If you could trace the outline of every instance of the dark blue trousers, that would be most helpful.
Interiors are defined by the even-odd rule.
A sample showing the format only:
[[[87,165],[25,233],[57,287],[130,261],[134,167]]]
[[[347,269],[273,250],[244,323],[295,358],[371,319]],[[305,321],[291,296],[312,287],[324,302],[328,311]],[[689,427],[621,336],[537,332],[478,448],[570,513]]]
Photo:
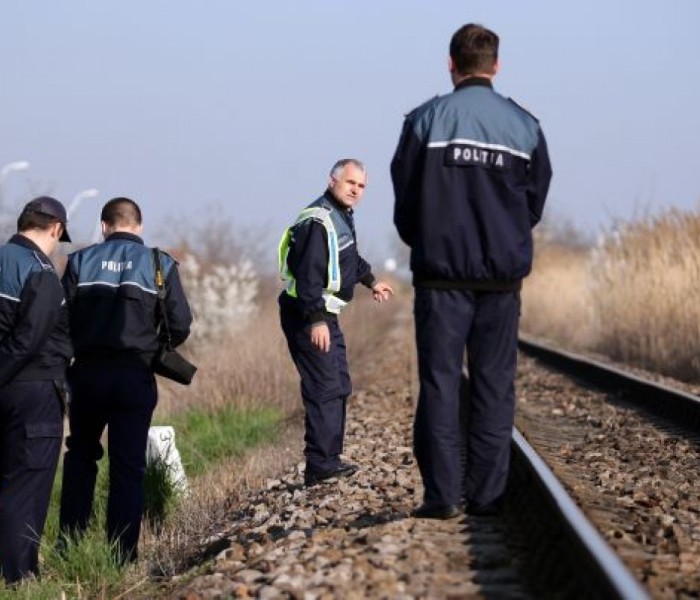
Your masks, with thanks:
[[[347,362],[344,336],[336,318],[329,319],[328,324],[330,331],[331,343],[330,352],[324,353],[312,346],[310,339],[310,327],[292,307],[281,305],[281,324],[287,340],[290,353],[301,379],[301,393],[305,409],[305,451],[307,472],[320,472],[338,468],[343,447],[347,399],[351,392],[351,381]]]
[[[509,466],[511,434],[514,420],[515,400],[514,383],[517,358],[517,335],[520,307],[519,293],[498,293],[416,288],[414,309],[420,384],[420,391],[414,425],[414,449],[424,486],[424,502],[431,504],[458,504],[464,497],[471,505],[482,506],[498,500],[504,493]],[[460,379],[466,349],[470,384],[468,405],[460,408]],[[466,443],[466,472],[461,466],[461,454]],[[462,429],[460,415],[466,415],[466,427]]]
[[[38,550],[45,523],[63,435],[63,414],[62,403],[52,380],[40,381],[12,382],[0,388],[0,570],[7,583],[15,582],[31,574],[38,575]]]
[[[69,415],[70,429],[64,461],[60,515],[60,529],[78,536],[87,528],[92,513],[98,461],[104,453],[100,440],[106,426],[109,460],[109,492],[107,506],[107,534],[111,541],[118,541],[119,556],[124,561],[132,561],[136,559],[144,501],[143,481],[146,464],[146,450],[148,431],[157,400],[157,389],[154,376],[146,365],[124,366],[90,364],[71,368],[68,375],[73,397]]]

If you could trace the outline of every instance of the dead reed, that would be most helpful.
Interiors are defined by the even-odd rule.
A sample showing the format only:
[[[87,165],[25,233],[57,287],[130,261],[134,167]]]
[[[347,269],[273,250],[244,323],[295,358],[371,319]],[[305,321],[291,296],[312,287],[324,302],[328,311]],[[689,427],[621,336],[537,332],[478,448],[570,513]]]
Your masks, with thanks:
[[[570,348],[582,349],[591,347],[593,334],[592,325],[594,317],[590,294],[588,250],[579,248],[571,248],[560,244],[542,243],[536,247],[535,266],[530,276],[525,280],[521,296],[522,300],[521,329],[528,334],[558,342]]]
[[[534,271],[524,284],[523,294],[522,332],[549,339],[568,347],[598,352],[614,359],[687,381],[700,382],[700,214],[671,210],[659,215],[620,225],[596,247],[590,249],[570,248],[562,244],[540,244],[537,249]]]
[[[212,410],[232,404],[245,409],[261,405],[274,406],[287,412],[297,406],[297,376],[287,351],[286,342],[280,328],[276,297],[261,299],[257,312],[245,327],[228,337],[222,337],[196,348],[184,350],[198,367],[198,371],[192,384],[187,388],[165,381],[159,381],[161,396],[157,413],[162,416],[193,407]]]
[[[685,380],[699,380],[700,374],[700,215],[672,210],[659,216],[627,224],[621,227],[615,236],[611,236],[594,257],[595,268],[592,274],[593,294],[592,299],[594,310],[598,316],[597,349],[612,357]]]

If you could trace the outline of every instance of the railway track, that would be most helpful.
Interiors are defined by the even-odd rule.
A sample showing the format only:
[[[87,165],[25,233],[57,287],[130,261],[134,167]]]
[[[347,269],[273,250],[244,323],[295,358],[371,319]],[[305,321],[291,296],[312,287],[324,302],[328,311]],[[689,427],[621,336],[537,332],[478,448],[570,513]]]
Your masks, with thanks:
[[[520,566],[521,576],[526,580],[528,588],[538,597],[575,598],[616,598],[634,600],[648,598],[648,594],[579,508],[543,459],[515,427],[512,438],[512,461],[505,506],[500,521],[510,537],[520,540],[521,545],[513,554]],[[465,368],[461,390],[466,403],[469,386],[468,372]]]
[[[694,395],[606,364],[528,340],[521,340],[520,347],[518,426],[535,449],[540,453],[582,510],[653,598],[690,598],[700,596],[700,488],[695,477],[700,467],[699,402]]]
[[[539,477],[547,467],[529,468],[533,453],[523,439],[515,443],[513,473],[504,517],[465,516],[448,521],[418,520],[410,517],[411,509],[421,502],[422,487],[411,449],[415,388],[408,371],[415,362],[411,354],[411,329],[399,321],[390,344],[394,352],[386,352],[374,372],[360,378],[362,383],[349,405],[346,458],[362,466],[354,477],[304,489],[301,463],[285,470],[260,489],[251,491],[241,503],[226,508],[226,517],[219,530],[203,541],[201,554],[191,557],[192,571],[177,576],[150,595],[192,600],[211,597],[312,598],[645,598],[645,591],[597,533],[583,519],[572,501],[566,501]],[[561,520],[574,514],[573,522]]]
[[[363,465],[357,477],[307,489],[302,486],[300,466],[269,482],[265,489],[256,491],[231,516],[231,525],[216,539],[207,542],[218,553],[205,573],[168,595],[189,600],[220,596],[270,598],[609,598],[644,599],[646,593],[581,514],[525,440],[514,433],[514,463],[506,510],[502,517],[463,517],[448,521],[415,520],[408,515],[422,493],[409,445],[393,445],[397,435],[406,438],[410,431],[411,403],[399,393],[379,398],[371,392],[358,397],[376,407],[383,400],[393,411],[381,410],[381,417],[355,414],[349,436],[363,443],[348,449],[349,457]]]
[[[527,540],[524,564],[529,585],[544,597],[569,598],[593,598],[641,600],[648,597],[647,593],[579,508],[543,460],[515,428],[513,438],[513,459],[504,515],[506,525],[512,529],[515,535]]]
[[[690,430],[700,430],[700,398],[677,388],[643,378],[633,373],[605,363],[546,344],[522,336],[518,343],[520,351],[569,376],[579,379],[589,385],[595,385],[601,389],[627,400],[631,403]]]

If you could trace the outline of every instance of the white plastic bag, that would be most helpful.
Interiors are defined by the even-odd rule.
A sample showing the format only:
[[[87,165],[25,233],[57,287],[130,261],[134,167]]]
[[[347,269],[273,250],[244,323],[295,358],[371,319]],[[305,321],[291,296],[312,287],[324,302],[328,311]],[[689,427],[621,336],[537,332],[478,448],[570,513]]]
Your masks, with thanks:
[[[166,466],[168,477],[174,488],[181,494],[186,494],[188,490],[188,486],[180,455],[175,444],[175,432],[173,426],[150,426],[148,434],[146,457],[148,465],[159,462]]]

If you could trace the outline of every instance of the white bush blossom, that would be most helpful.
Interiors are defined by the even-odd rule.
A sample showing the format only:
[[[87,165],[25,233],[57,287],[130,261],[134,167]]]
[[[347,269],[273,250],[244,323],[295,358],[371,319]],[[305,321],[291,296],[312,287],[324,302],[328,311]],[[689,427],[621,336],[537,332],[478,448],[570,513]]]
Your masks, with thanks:
[[[256,311],[255,299],[258,291],[259,280],[251,262],[243,259],[239,264],[203,266],[192,253],[188,253],[179,265],[179,271],[194,318],[191,337],[194,342],[211,341],[234,332],[242,328]]]

